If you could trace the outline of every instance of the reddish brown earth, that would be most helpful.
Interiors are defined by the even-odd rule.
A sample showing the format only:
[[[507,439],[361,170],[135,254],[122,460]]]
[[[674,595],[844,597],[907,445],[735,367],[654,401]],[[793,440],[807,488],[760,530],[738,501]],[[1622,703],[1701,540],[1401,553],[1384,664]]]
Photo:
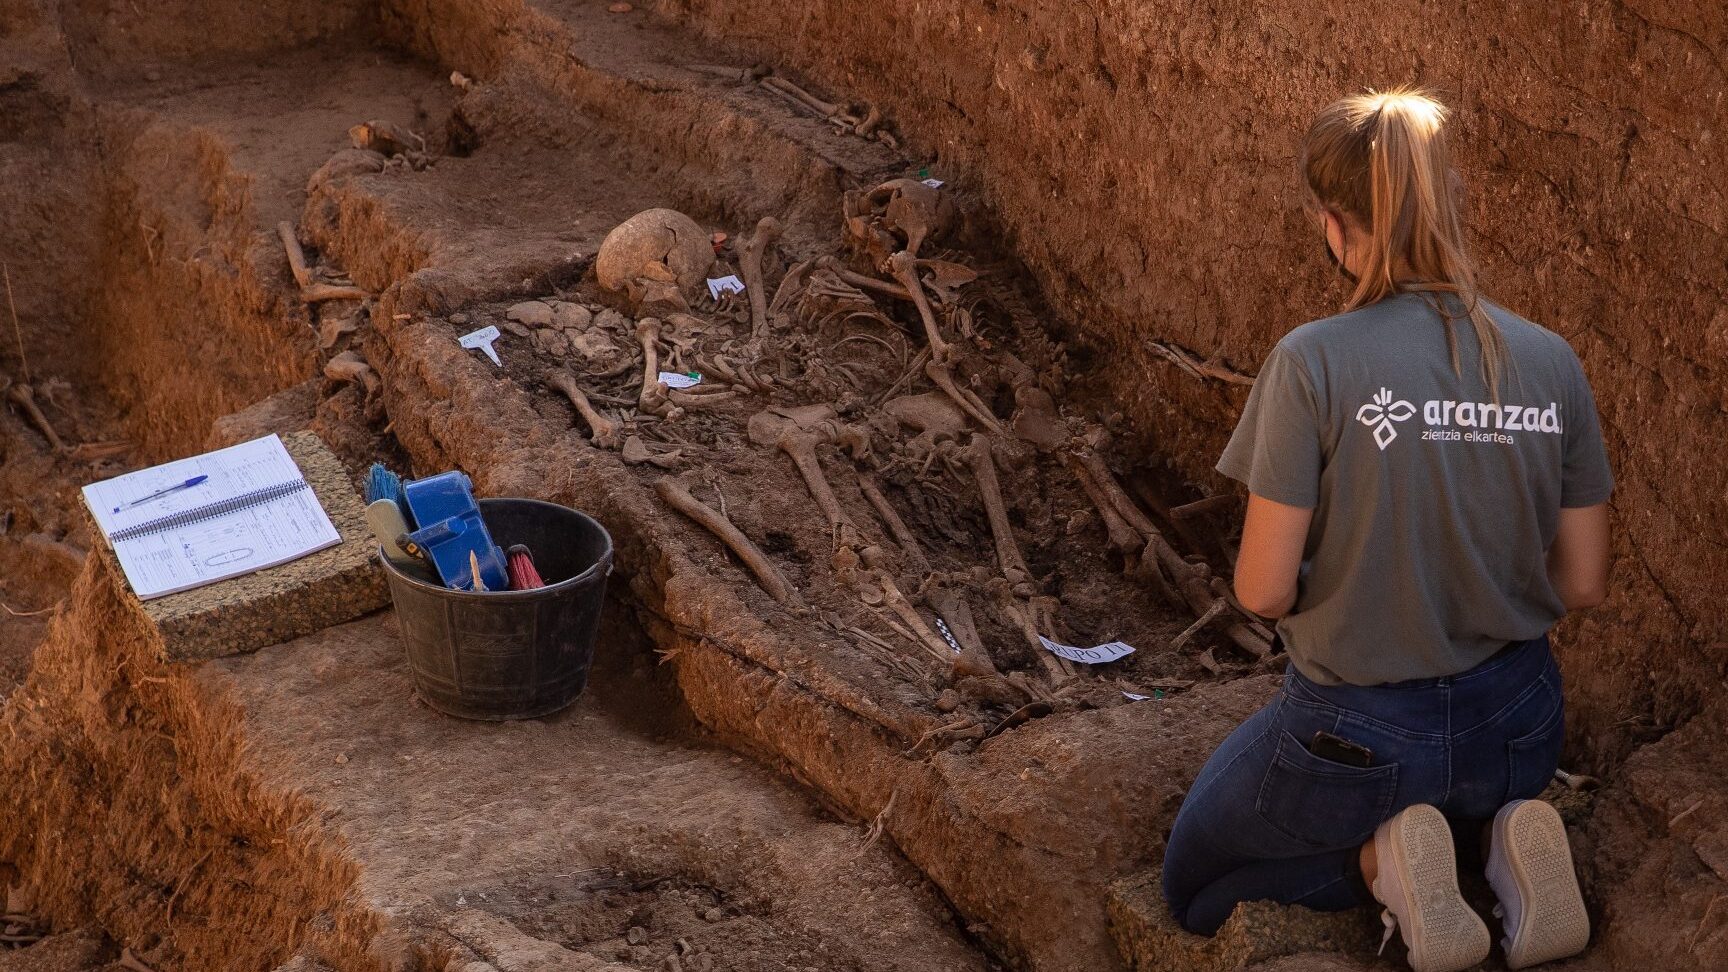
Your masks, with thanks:
[[[69,440],[133,443],[103,466],[53,456],[15,410],[0,412],[1,601],[25,614],[66,598],[89,538],[76,509],[78,483],[245,431],[315,427],[350,461],[468,470],[485,494],[542,496],[594,511],[618,540],[617,601],[592,696],[559,717],[504,728],[453,723],[412,702],[389,620],[373,619],[199,670],[163,665],[133,633],[104,630],[115,589],[93,573],[44,645],[45,615],[0,618],[0,685],[10,691],[1,842],[45,927],[91,926],[92,964],[131,944],[164,968],[375,966],[578,967],[1111,969],[1127,952],[1143,968],[1390,968],[1352,935],[1294,913],[1249,909],[1213,944],[1159,928],[1156,904],[1132,910],[1188,781],[1215,742],[1272,690],[1274,669],[1207,631],[1183,650],[1164,647],[1192,618],[1116,555],[1059,455],[1012,447],[1001,472],[1011,523],[1065,636],[1084,644],[1123,636],[1143,651],[1058,695],[1054,714],[981,741],[1019,702],[934,668],[831,563],[828,531],[786,457],[748,445],[744,420],[766,405],[833,401],[864,425],[923,338],[909,307],[880,299],[874,322],[792,313],[767,364],[777,389],[659,424],[629,418],[638,379],[568,349],[581,336],[629,365],[632,322],[600,315],[580,332],[503,339],[503,373],[453,340],[529,297],[606,307],[589,270],[601,237],[636,210],[668,204],[739,243],[766,214],[788,227],[768,266],[770,292],[797,262],[841,248],[842,193],[926,168],[953,184],[968,220],[941,255],[984,270],[962,373],[1004,420],[1016,410],[1007,354],[1029,365],[1077,432],[1101,422],[1114,434],[1104,453],[1182,548],[1222,571],[1227,514],[1179,536],[1156,509],[1221,489],[1208,471],[1242,391],[1186,373],[1148,349],[1154,339],[1249,374],[1276,335],[1335,300],[1294,207],[1287,156],[1304,115],[1345,86],[1411,76],[1455,85],[1487,272],[1501,298],[1574,338],[1598,389],[1622,481],[1616,600],[1561,638],[1578,732],[1566,762],[1605,770],[1602,794],[1570,807],[1600,942],[1575,968],[1720,965],[1728,872],[1717,831],[1719,622],[1705,579],[1722,564],[1715,457],[1662,444],[1719,432],[1722,174],[1702,165],[1721,103],[1686,98],[1721,82],[1721,23],[1615,5],[1583,26],[1473,20],[1468,35],[1361,24],[1360,11],[1188,14],[1031,6],[848,8],[676,2],[617,15],[590,1],[278,5],[257,13],[213,0],[132,7],[0,5],[0,105],[21,122],[0,135],[0,246],[14,282],[31,377]],[[873,466],[939,569],[995,568],[976,486],[963,468],[920,474],[879,426]],[[756,62],[808,72],[821,94],[877,104],[908,153],[837,130],[754,85],[690,66]],[[670,471],[771,553],[814,611],[776,606],[711,538],[656,499],[651,484]],[[545,377],[570,366],[673,467],[635,466],[591,445]],[[297,299],[274,227],[289,220],[321,269],[348,276],[375,299],[310,307]],[[1042,685],[1044,666],[977,589],[968,589],[994,666]],[[347,126],[376,118],[422,133],[429,159],[345,155]],[[680,334],[693,361],[736,348],[748,313],[699,301],[702,328]],[[886,533],[847,478],[853,460],[829,448],[822,463],[851,517],[886,542]],[[367,358],[378,385],[321,379],[322,362],[345,350]],[[81,808],[112,803],[127,813],[110,837]],[[163,789],[115,771],[117,759],[185,784]],[[1119,693],[1162,680],[1171,697],[1128,705]],[[0,340],[0,369],[22,381],[16,344]],[[84,870],[57,868],[57,846],[83,847]],[[0,959],[50,960],[49,942]]]
[[[1210,489],[1223,486],[1209,470],[1242,392],[1193,379],[1147,349],[1158,340],[1251,373],[1283,331],[1336,309],[1342,296],[1302,218],[1293,162],[1297,137],[1316,108],[1349,89],[1413,81],[1439,86],[1459,111],[1460,164],[1471,190],[1471,220],[1488,289],[1509,306],[1569,337],[1596,388],[1618,477],[1616,565],[1611,603],[1561,630],[1579,752],[1604,767],[1698,712],[1719,684],[1728,658],[1728,615],[1719,609],[1715,578],[1728,568],[1728,508],[1713,444],[1728,436],[1722,373],[1728,336],[1728,170],[1717,162],[1728,121],[1728,16],[1719,5],[1597,0],[1559,10],[1450,3],[1390,8],[1338,3],[1243,7],[1165,3],[938,2],[888,5],[674,0],[668,12],[751,57],[804,70],[835,94],[884,105],[937,171],[978,190],[1053,303],[1099,349],[1097,377],[1135,418],[1149,448]]]

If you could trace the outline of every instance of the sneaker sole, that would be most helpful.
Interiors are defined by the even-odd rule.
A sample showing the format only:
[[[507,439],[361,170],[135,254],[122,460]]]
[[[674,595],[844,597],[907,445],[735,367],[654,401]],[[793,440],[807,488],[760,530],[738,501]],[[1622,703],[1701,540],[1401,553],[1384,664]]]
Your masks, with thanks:
[[[1388,851],[1405,877],[1405,914],[1400,916],[1399,929],[1409,951],[1409,963],[1414,972],[1459,972],[1485,960],[1491,948],[1489,932],[1480,917],[1465,903],[1458,886],[1452,835],[1444,816],[1433,806],[1417,805],[1402,812],[1382,827],[1380,836],[1388,841]]]
[[[1517,940],[1505,942],[1508,968],[1518,969],[1575,955],[1587,948],[1590,930],[1589,919],[1578,884],[1564,824],[1555,808],[1544,802],[1527,800],[1495,818],[1493,833],[1493,855],[1502,858],[1504,869],[1490,869],[1490,879],[1501,898],[1514,891],[1522,903]],[[1503,886],[1508,879],[1512,887]]]

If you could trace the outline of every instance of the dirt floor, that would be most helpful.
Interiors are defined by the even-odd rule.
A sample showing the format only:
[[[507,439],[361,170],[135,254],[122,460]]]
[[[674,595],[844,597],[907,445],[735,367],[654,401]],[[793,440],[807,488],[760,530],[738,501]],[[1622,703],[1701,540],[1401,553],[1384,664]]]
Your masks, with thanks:
[[[8,695],[0,848],[18,882],[0,968],[110,969],[128,948],[152,968],[707,969],[1391,969],[1358,916],[1247,908],[1211,943],[1174,931],[1150,893],[1165,830],[1194,771],[1225,732],[1272,693],[1283,662],[1225,589],[1239,502],[1203,472],[1252,372],[1252,355],[1190,353],[1240,338],[1215,295],[1169,304],[1205,280],[1145,257],[1099,265],[1114,229],[1068,253],[1073,228],[1042,207],[976,145],[1006,133],[952,127],[973,96],[958,67],[947,108],[860,82],[871,105],[824,105],[773,59],[852,84],[850,68],[693,3],[615,10],[599,1],[281,5],[252,18],[217,0],[185,0],[152,13],[10,0],[0,103],[28,122],[6,133],[0,171],[41,191],[0,190],[0,232],[20,323],[0,344],[0,381],[30,388],[52,433],[17,399],[0,412],[0,694]],[[119,612],[117,582],[82,556],[92,542],[75,494],[79,484],[223,440],[314,428],[358,471],[377,457],[417,473],[464,468],[485,495],[539,496],[591,511],[614,532],[619,568],[591,692],[560,715],[504,726],[455,722],[416,700],[389,613],[199,669],[165,662]],[[1586,674],[1588,742],[1567,760],[1609,767],[1644,742],[1594,799],[1566,793],[1601,943],[1573,968],[1619,967],[1659,952],[1673,968],[1713,968],[1721,952],[1713,747],[1700,691],[1652,683],[1663,708],[1631,714],[1599,704],[1607,681]],[[635,213],[663,207],[683,214],[634,260],[603,240]],[[1038,635],[1081,647],[1126,641],[1135,653],[1099,666],[1058,660]],[[1142,316],[1171,323],[1161,352],[1123,344],[1110,323]],[[1077,169],[1039,161],[1095,190],[1116,178],[1108,155]],[[456,339],[496,325],[501,368]],[[745,296],[714,297],[700,282],[733,273],[751,284]],[[1620,639],[1633,608],[1573,633]],[[1029,38],[1022,68],[1073,54]],[[1635,560],[1664,593],[1663,554]],[[661,371],[702,376],[694,390],[657,383]],[[1209,315],[1227,323],[1206,341],[1186,332]],[[309,262],[298,278],[284,252],[284,231]],[[1683,947],[1657,946],[1656,932],[1691,927]],[[111,806],[112,834],[83,810]],[[1667,529],[1634,523],[1631,544]]]

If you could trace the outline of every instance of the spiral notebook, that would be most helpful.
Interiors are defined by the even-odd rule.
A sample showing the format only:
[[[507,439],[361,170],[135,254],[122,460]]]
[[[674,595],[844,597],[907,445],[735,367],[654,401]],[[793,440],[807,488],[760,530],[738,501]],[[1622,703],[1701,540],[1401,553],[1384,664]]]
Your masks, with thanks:
[[[339,534],[278,436],[272,435],[221,450],[116,477],[83,487],[85,502],[113,550],[135,594],[143,601],[187,590],[292,561],[341,542]]]

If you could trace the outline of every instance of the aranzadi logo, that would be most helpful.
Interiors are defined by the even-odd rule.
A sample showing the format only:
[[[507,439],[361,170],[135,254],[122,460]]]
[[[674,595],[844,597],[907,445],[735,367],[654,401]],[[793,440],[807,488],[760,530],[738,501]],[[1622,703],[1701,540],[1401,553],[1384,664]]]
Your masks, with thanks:
[[[1357,412],[1357,420],[1372,429],[1373,436],[1380,449],[1384,450],[1398,435],[1393,423],[1407,420],[1415,414],[1415,408],[1409,401],[1401,400],[1394,401],[1393,393],[1383,386],[1369,403],[1363,405]]]
[[[1558,403],[1551,402],[1546,406],[1443,400],[1427,400],[1421,409],[1423,422],[1429,426],[1419,437],[1426,441],[1460,441],[1478,443],[1514,444],[1516,432],[1559,434],[1563,432]],[[1383,451],[1398,437],[1394,423],[1408,420],[1417,413],[1410,401],[1397,399],[1389,389],[1384,387],[1357,411],[1356,420],[1371,429],[1376,444]]]

